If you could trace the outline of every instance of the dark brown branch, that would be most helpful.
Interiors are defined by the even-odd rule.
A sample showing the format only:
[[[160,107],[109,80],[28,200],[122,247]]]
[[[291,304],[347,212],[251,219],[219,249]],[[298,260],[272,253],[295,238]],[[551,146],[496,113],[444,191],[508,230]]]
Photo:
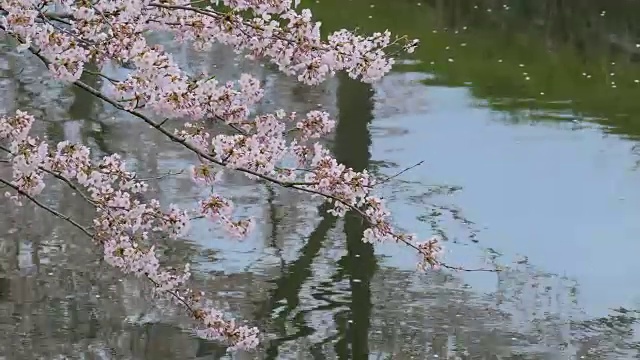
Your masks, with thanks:
[[[94,234],[86,228],[74,220],[70,217],[59,212],[53,209],[42,203],[33,197],[17,187],[10,182],[0,178],[0,183],[11,188],[21,195],[25,197],[39,207],[43,209],[57,217],[69,223],[78,229],[91,238],[94,238]]]

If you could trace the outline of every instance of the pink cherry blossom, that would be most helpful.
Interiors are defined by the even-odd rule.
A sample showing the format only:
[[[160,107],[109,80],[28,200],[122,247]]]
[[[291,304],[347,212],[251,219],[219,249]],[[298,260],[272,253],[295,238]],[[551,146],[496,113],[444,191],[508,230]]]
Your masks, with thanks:
[[[102,0],[98,2],[67,0],[0,0],[0,29],[18,42],[18,51],[38,57],[56,80],[73,84],[144,122],[193,153],[193,164],[188,170],[194,183],[210,190],[195,209],[181,209],[172,204],[164,205],[154,199],[143,202],[133,195],[148,191],[148,184],[127,170],[126,163],[116,154],[94,160],[86,146],[65,141],[55,144],[28,135],[35,118],[22,111],[0,119],[0,147],[12,165],[12,179],[0,181],[12,189],[5,194],[19,206],[26,199],[38,204],[36,198],[45,188],[45,177],[52,177],[69,185],[96,209],[90,228],[54,212],[50,212],[73,224],[92,238],[102,251],[106,262],[125,273],[145,278],[154,284],[156,295],[167,297],[185,308],[194,320],[199,337],[226,340],[232,349],[250,349],[258,345],[259,333],[256,328],[240,325],[213,307],[203,295],[189,287],[190,268],[172,269],[164,267],[155,252],[153,239],[161,234],[176,238],[187,235],[192,217],[204,217],[220,225],[233,237],[243,238],[254,228],[254,219],[236,217],[232,200],[215,190],[224,171],[236,171],[252,179],[259,179],[324,198],[333,205],[330,212],[339,217],[353,210],[369,225],[361,240],[372,243],[390,240],[408,245],[418,252],[422,266],[438,267],[441,248],[434,239],[418,244],[414,236],[396,231],[384,202],[372,192],[377,182],[368,171],[355,171],[338,162],[317,140],[333,131],[336,122],[324,111],[311,111],[303,115],[284,111],[256,114],[255,109],[265,95],[260,82],[249,74],[242,74],[237,81],[219,82],[213,74],[192,74],[182,68],[162,46],[148,44],[144,34],[153,31],[170,32],[176,41],[188,43],[201,52],[217,42],[228,45],[250,58],[271,62],[282,72],[308,85],[317,85],[340,70],[363,82],[374,82],[386,74],[394,63],[389,51],[412,51],[418,42],[401,37],[395,39],[386,31],[366,36],[342,29],[321,38],[320,23],[313,20],[309,9],[297,11],[298,1],[286,0],[233,0],[213,1],[209,6],[195,7],[186,0]],[[86,71],[88,63],[102,67],[108,63],[129,64],[133,70],[122,80]],[[79,79],[83,73],[102,77],[110,87],[104,94]],[[210,132],[211,123],[225,126],[227,132]],[[170,119],[180,124],[174,131],[163,126]]]

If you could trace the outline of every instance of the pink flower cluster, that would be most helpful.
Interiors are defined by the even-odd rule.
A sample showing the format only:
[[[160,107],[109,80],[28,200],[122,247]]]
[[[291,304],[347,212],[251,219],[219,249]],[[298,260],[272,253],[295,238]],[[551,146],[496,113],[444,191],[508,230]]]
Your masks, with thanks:
[[[197,162],[190,169],[192,180],[206,188],[214,187],[225,170],[239,171],[252,179],[260,179],[325,198],[333,204],[332,213],[343,217],[348,210],[359,213],[369,226],[362,240],[371,243],[388,240],[405,243],[418,251],[422,265],[436,266],[440,247],[435,243],[416,244],[414,235],[399,233],[394,229],[383,201],[371,192],[377,181],[367,171],[357,172],[341,164],[316,140],[333,131],[336,122],[324,111],[312,111],[302,115],[279,110],[273,113],[256,114],[252,111],[264,96],[260,81],[245,73],[236,81],[222,83],[209,74],[190,74],[183,70],[162,47],[149,45],[144,35],[149,31],[171,32],[176,40],[189,42],[200,50],[207,50],[214,41],[229,45],[251,57],[269,60],[282,71],[309,85],[318,84],[339,70],[366,82],[373,82],[389,71],[394,61],[388,54],[389,49],[412,51],[418,42],[400,38],[392,40],[389,31],[364,37],[345,30],[331,33],[325,41],[320,37],[320,23],[312,21],[310,10],[294,11],[291,0],[222,0],[225,8],[192,6],[187,0],[102,0],[98,2],[67,0],[0,0],[0,29],[19,41],[19,51],[27,50],[42,60],[54,77],[74,84],[122,110],[128,112],[192,151]],[[125,272],[146,277],[156,285],[156,290],[184,305],[203,326],[200,334],[209,338],[225,338],[236,348],[250,348],[257,344],[257,330],[227,321],[200,296],[185,286],[190,274],[188,266],[182,271],[164,269],[155,254],[151,239],[155,233],[167,233],[174,237],[186,234],[189,222],[188,212],[171,205],[165,211],[155,199],[143,204],[132,195],[147,190],[147,185],[125,169],[124,163],[116,154],[91,162],[89,149],[81,145],[62,142],[53,147],[27,134],[34,119],[26,113],[17,112],[15,116],[0,119],[0,140],[8,141],[7,151],[13,166],[13,177],[9,183],[15,190],[6,194],[18,203],[43,191],[47,174],[83,191],[85,199],[97,210],[91,235],[103,247],[106,261]],[[197,214],[219,223],[233,236],[244,237],[253,227],[252,219],[234,219],[233,201],[213,191],[198,203]],[[111,86],[109,94],[102,93],[79,80],[89,62],[101,67],[108,61],[131,64],[133,69],[125,79],[112,79],[100,74]],[[182,125],[172,131],[163,126],[167,119],[182,119]],[[230,132],[210,133],[210,122],[224,124]],[[162,121],[151,120],[153,116],[163,117]]]
[[[45,175],[53,176],[71,185],[78,193],[95,207],[96,214],[91,235],[102,246],[105,261],[124,272],[149,279],[155,286],[156,294],[167,295],[174,301],[186,306],[193,317],[203,325],[201,333],[212,339],[223,339],[229,341],[234,348],[251,348],[258,344],[258,329],[237,326],[234,321],[225,321],[222,313],[211,307],[207,307],[199,294],[195,294],[186,285],[190,275],[188,263],[182,271],[162,268],[155,253],[151,238],[155,234],[168,234],[174,239],[185,234],[189,226],[189,213],[171,204],[164,212],[156,199],[145,203],[133,199],[133,194],[147,191],[147,184],[136,180],[135,174],[126,171],[124,162],[116,155],[107,156],[97,162],[91,160],[89,148],[79,144],[72,144],[66,141],[58,143],[55,148],[49,148],[48,144],[28,135],[35,118],[19,110],[14,117],[0,117],[0,140],[9,140],[9,148],[1,147],[9,156],[13,166],[13,177],[10,184],[18,193],[7,192],[6,196],[19,202],[22,194],[34,196],[43,191]],[[230,217],[230,204],[225,203],[217,207],[208,207],[207,214],[219,217]]]

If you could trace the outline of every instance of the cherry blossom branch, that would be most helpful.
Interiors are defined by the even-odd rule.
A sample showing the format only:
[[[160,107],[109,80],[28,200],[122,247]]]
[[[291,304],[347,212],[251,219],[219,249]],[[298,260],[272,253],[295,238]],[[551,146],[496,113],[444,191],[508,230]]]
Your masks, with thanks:
[[[185,230],[187,214],[172,207],[168,213],[161,213],[157,200],[146,204],[129,200],[131,194],[146,190],[146,184],[134,180],[134,175],[123,170],[124,164],[114,155],[106,157],[96,165],[92,165],[87,147],[66,142],[59,143],[54,151],[50,151],[47,144],[27,135],[35,119],[27,114],[18,111],[15,117],[0,118],[0,140],[6,139],[10,141],[10,149],[3,146],[2,150],[8,152],[13,168],[13,181],[0,179],[1,184],[14,190],[18,195],[4,194],[20,206],[20,199],[25,198],[54,215],[70,223],[101,245],[106,262],[124,272],[147,278],[155,285],[154,289],[157,294],[165,294],[176,302],[185,305],[191,316],[205,327],[197,332],[202,337],[210,339],[223,339],[229,342],[232,348],[254,348],[257,344],[258,329],[236,326],[235,322],[224,320],[222,313],[210,307],[203,297],[184,285],[190,276],[188,264],[183,274],[171,269],[165,270],[161,269],[153,247],[145,249],[140,245],[149,239],[148,231],[168,231],[170,236],[175,238]],[[34,197],[44,189],[43,177],[44,173],[52,175],[82,195],[83,199],[96,208],[97,216],[94,220],[94,233],[70,217],[53,210],[40,202]],[[89,189],[92,195],[87,195],[64,173],[68,174],[81,185]],[[119,185],[114,187],[117,180]]]
[[[148,6],[171,10],[180,10],[192,12],[205,16],[211,17],[224,22],[234,24],[247,36],[253,36],[242,29],[242,26],[247,27],[262,33],[267,32],[265,27],[247,21],[238,16],[237,12],[232,11],[227,13],[220,12],[210,8],[199,8],[187,5],[176,5],[157,3],[150,3]],[[406,51],[415,48],[419,43],[418,39],[408,40],[408,36],[401,36],[394,41],[383,47],[383,49],[393,46],[404,40],[407,42],[402,48]],[[300,45],[302,41],[286,37],[279,33],[271,33],[271,36],[279,40],[287,42],[293,45]],[[305,43],[310,49],[318,51],[328,51],[329,48],[313,44],[309,45]],[[339,50],[338,55],[347,56],[350,54]],[[165,24],[185,26],[184,24],[172,23],[165,23]],[[363,57],[362,61],[368,61],[367,57]],[[399,52],[390,55],[400,54]]]
[[[69,20],[73,20],[73,16],[69,14],[63,14],[39,11],[39,15],[38,19],[41,21],[51,20],[56,21],[68,26],[70,26],[73,24]],[[9,12],[1,7],[0,8],[0,16],[5,16],[9,14]]]
[[[211,18],[220,23],[223,30],[225,26],[229,27],[228,32],[232,28],[240,32],[248,38],[260,37],[265,36],[288,44],[293,47],[299,47],[318,52],[335,52],[340,58],[347,58],[354,56],[347,51],[337,50],[317,42],[312,43],[301,37],[290,37],[286,31],[279,28],[273,28],[271,24],[264,23],[261,11],[256,12],[257,17],[249,21],[242,18],[237,11],[232,10],[226,13],[215,10],[210,7],[203,8],[195,7],[195,2],[185,5],[155,2],[146,4],[150,8],[191,13]],[[389,58],[400,53],[400,49],[407,52],[413,52],[420,42],[416,39],[410,41],[407,36],[401,36],[392,41],[387,41],[378,49],[383,50],[395,46],[404,40],[404,44],[400,46],[398,51],[388,54]],[[177,27],[194,26],[194,32],[201,32],[204,22],[195,18],[191,21],[166,21],[160,17],[147,19],[146,22],[156,22],[163,25]],[[77,20],[72,14],[64,13],[42,13],[40,17],[44,19],[60,20],[69,19]],[[285,8],[281,8],[273,13],[274,15],[279,14],[282,19],[288,20],[295,26],[301,26],[295,15],[291,12],[282,13]],[[114,16],[120,15],[122,11],[114,11],[108,14],[91,6],[107,25],[110,25],[105,15]],[[364,54],[357,55],[358,60],[366,64],[365,67],[373,65],[375,61]],[[347,33],[342,31],[335,33],[330,37],[340,38]],[[309,11],[303,10],[303,19],[307,18]],[[389,36],[388,31],[383,34],[376,34],[376,36]],[[357,74],[350,70],[350,75],[355,78]],[[377,43],[378,39],[374,36],[372,40]],[[254,33],[249,33],[246,29],[252,29]],[[315,69],[319,66],[309,64]],[[348,39],[341,39],[346,43]],[[342,45],[340,41],[336,44]]]
[[[124,106],[105,95],[96,89],[77,79],[73,84],[91,94],[115,107],[117,109],[128,113],[140,119],[163,134],[173,142],[177,143],[201,157],[215,164],[222,166],[226,166],[225,162],[217,160],[210,154],[205,153],[174,134],[138,111],[126,109]],[[293,188],[320,195],[324,194],[301,188],[298,186],[311,185],[316,185],[312,182],[293,182],[283,181],[257,172],[249,169],[237,168],[233,170],[239,171],[286,188]],[[36,56],[40,57],[37,53]]]
[[[199,156],[218,165],[225,166],[225,164],[217,160],[210,155],[203,152],[173,134],[142,114],[134,110],[127,110],[121,105],[81,81],[77,80],[74,84],[84,90],[114,106],[120,110],[127,112],[139,118],[166,136],[172,141],[180,144],[195,153]],[[357,212],[369,225],[374,225],[367,214],[361,209],[334,195],[304,187],[306,185],[315,185],[311,183],[284,182],[274,178],[246,169],[234,169],[238,171],[244,172],[283,187],[295,189],[304,192],[325,197],[335,202],[338,202],[346,206],[353,211]],[[399,238],[398,240],[416,250],[427,258],[431,258],[432,255],[426,253],[426,249],[416,245],[403,238]],[[439,265],[451,269],[462,270],[462,268],[455,267],[442,263],[438,263],[434,260],[428,263],[432,265]],[[471,269],[468,271],[491,271],[483,269]]]
[[[12,189],[27,199],[38,207],[48,212],[58,218],[70,224],[83,233],[91,239],[95,239],[97,236],[88,229],[77,222],[72,218],[59,212],[44,204],[35,198],[3,178],[0,178],[0,184],[1,184]],[[165,290],[164,292],[172,297],[175,301],[184,306],[190,315],[196,320],[204,321],[206,316],[202,309],[197,308],[190,304],[188,299],[173,290]],[[240,338],[237,330],[233,330],[233,326],[229,326],[229,339],[233,342]],[[148,276],[145,277],[157,288],[161,288],[162,285]]]
[[[81,196],[87,202],[92,205],[97,205],[95,201],[91,199],[89,195],[88,195],[68,178],[46,168],[42,166],[38,166],[38,169],[54,177],[63,182],[75,192]],[[16,156],[12,152],[4,146],[0,145],[0,149],[11,156]],[[11,163],[11,161],[2,159],[1,162]],[[22,190],[20,190],[20,194],[23,194]],[[32,198],[26,197],[30,200]]]
[[[253,224],[252,219],[233,220],[233,201],[215,192],[213,185],[221,180],[222,168],[239,172],[250,178],[322,197],[333,205],[329,212],[339,217],[352,210],[367,223],[362,240],[370,243],[390,240],[408,245],[419,252],[421,266],[461,269],[444,264],[437,259],[442,250],[436,239],[416,243],[414,235],[401,233],[393,228],[384,201],[371,192],[377,181],[367,170],[358,172],[341,164],[316,140],[332,132],[336,122],[324,111],[311,111],[301,116],[282,110],[253,116],[251,111],[262,99],[264,91],[256,77],[243,73],[235,82],[221,83],[213,76],[188,74],[162,46],[149,45],[145,36],[149,31],[170,31],[175,41],[189,43],[196,51],[206,51],[215,42],[228,45],[250,57],[265,59],[277,65],[280,71],[308,85],[317,85],[340,70],[363,82],[375,82],[389,71],[394,62],[387,50],[407,37],[392,38],[388,31],[364,37],[342,29],[323,39],[320,34],[320,23],[312,21],[311,10],[294,11],[290,0],[221,0],[231,11],[224,13],[210,8],[196,8],[179,0],[141,0],[85,2],[58,0],[65,14],[49,15],[44,11],[52,4],[45,0],[3,0],[0,15],[0,29],[18,41],[18,52],[28,50],[42,61],[54,78],[77,87],[144,122],[172,141],[192,152],[199,162],[189,168],[192,181],[213,190],[199,205],[196,217],[205,217],[221,225],[233,236],[245,237]],[[194,308],[191,315],[205,325],[204,337],[229,339],[234,347],[253,347],[257,341],[257,331],[223,320],[220,312],[210,307],[184,285],[190,275],[188,264],[183,272],[161,268],[152,246],[144,249],[152,233],[164,232],[175,238],[186,232],[191,215],[173,204],[165,212],[156,199],[143,204],[135,195],[145,191],[149,185],[128,171],[118,155],[110,155],[96,162],[89,158],[90,149],[80,144],[60,143],[53,146],[27,135],[35,118],[19,110],[14,117],[0,117],[0,139],[8,140],[14,186],[22,191],[7,195],[18,204],[24,193],[32,197],[45,188],[44,176],[51,175],[77,189],[86,189],[85,198],[95,207],[94,238],[102,245],[106,262],[126,272],[146,277],[156,284],[157,291],[169,294]],[[94,71],[89,74],[104,78],[109,95],[79,80],[89,64],[99,69],[109,61],[128,65],[131,70],[124,80],[116,80]],[[235,131],[230,135],[209,133],[204,121],[220,121]],[[164,126],[171,119],[186,120],[173,131]],[[399,48],[410,53],[418,42],[408,41]],[[286,130],[291,122],[295,123],[296,132]],[[165,120],[154,121],[155,115]]]
[[[64,220],[69,222],[76,227],[92,238],[95,236],[92,233],[69,217],[58,212],[48,207],[10,183],[0,178],[0,182],[12,188],[20,193],[36,204],[54,215]],[[467,272],[499,272],[499,269],[473,268],[467,268],[449,265],[443,262],[439,262],[438,266],[451,270]],[[95,205],[95,202],[86,195],[74,184],[68,179],[55,173],[45,169],[43,170],[62,181],[79,194],[89,203]],[[409,242],[405,242],[405,244],[419,252],[425,251],[423,249]],[[367,219],[366,215],[360,209],[353,207],[350,209],[360,214],[365,220]],[[9,150],[1,146],[0,149],[9,152]],[[191,219],[203,218],[203,216],[192,217]],[[3,162],[9,162],[6,160],[0,160]],[[333,200],[340,201],[339,199],[335,199]]]
[[[72,83],[83,90],[115,107],[119,110],[126,112],[140,119],[152,127],[160,132],[172,141],[178,143],[194,153],[200,158],[221,166],[226,167],[226,162],[217,160],[213,155],[204,152],[191,144],[184,139],[177,136],[139,111],[128,108],[80,80],[77,80]],[[235,170],[283,187],[293,189],[326,198],[334,203],[338,203],[359,214],[368,225],[375,226],[376,224],[364,210],[335,195],[310,188],[308,187],[318,184],[314,182],[301,182],[283,181],[273,177],[265,175],[249,169],[237,168],[233,168]],[[435,260],[433,254],[440,251],[436,240],[432,239],[423,244],[414,244],[410,239],[401,234],[391,233],[395,240],[404,244],[416,250],[424,258],[424,264],[434,267],[441,267],[459,271],[496,271],[492,269],[465,269],[462,267],[452,266],[442,262]],[[50,62],[31,47],[28,49],[46,65]],[[421,164],[421,162],[391,177],[395,177]],[[383,183],[391,179],[388,177]]]

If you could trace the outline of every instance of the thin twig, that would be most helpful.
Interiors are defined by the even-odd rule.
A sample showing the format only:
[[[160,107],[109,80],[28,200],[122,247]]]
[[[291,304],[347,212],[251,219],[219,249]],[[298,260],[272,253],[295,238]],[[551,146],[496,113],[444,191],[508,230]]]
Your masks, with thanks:
[[[101,77],[107,80],[113,84],[116,84],[120,82],[120,80],[115,79],[103,74],[104,73],[92,71],[87,69],[83,69],[85,73],[100,77]]]
[[[480,268],[466,268],[448,265],[448,264],[441,262],[437,264],[441,267],[451,270],[465,272],[490,272],[494,273],[497,272],[501,272],[502,270],[498,268],[494,269]]]
[[[175,172],[170,171],[164,174],[154,177],[143,178],[139,178],[135,177],[136,180],[139,181],[144,182],[152,180],[157,180],[165,178],[171,176],[180,175],[184,173],[184,170],[180,170]]]
[[[59,212],[53,209],[42,203],[13,184],[1,178],[0,179],[0,183],[1,183],[11,188],[20,194],[28,199],[36,205],[57,217],[69,223],[78,229],[91,238],[94,238],[94,234],[86,228],[74,220],[70,217]]]
[[[422,160],[417,163],[409,167],[404,169],[397,173],[391,176],[390,176],[383,180],[379,182],[378,183],[378,184],[382,184],[387,182],[401,175],[414,168],[419,166],[424,163],[424,160]]]

